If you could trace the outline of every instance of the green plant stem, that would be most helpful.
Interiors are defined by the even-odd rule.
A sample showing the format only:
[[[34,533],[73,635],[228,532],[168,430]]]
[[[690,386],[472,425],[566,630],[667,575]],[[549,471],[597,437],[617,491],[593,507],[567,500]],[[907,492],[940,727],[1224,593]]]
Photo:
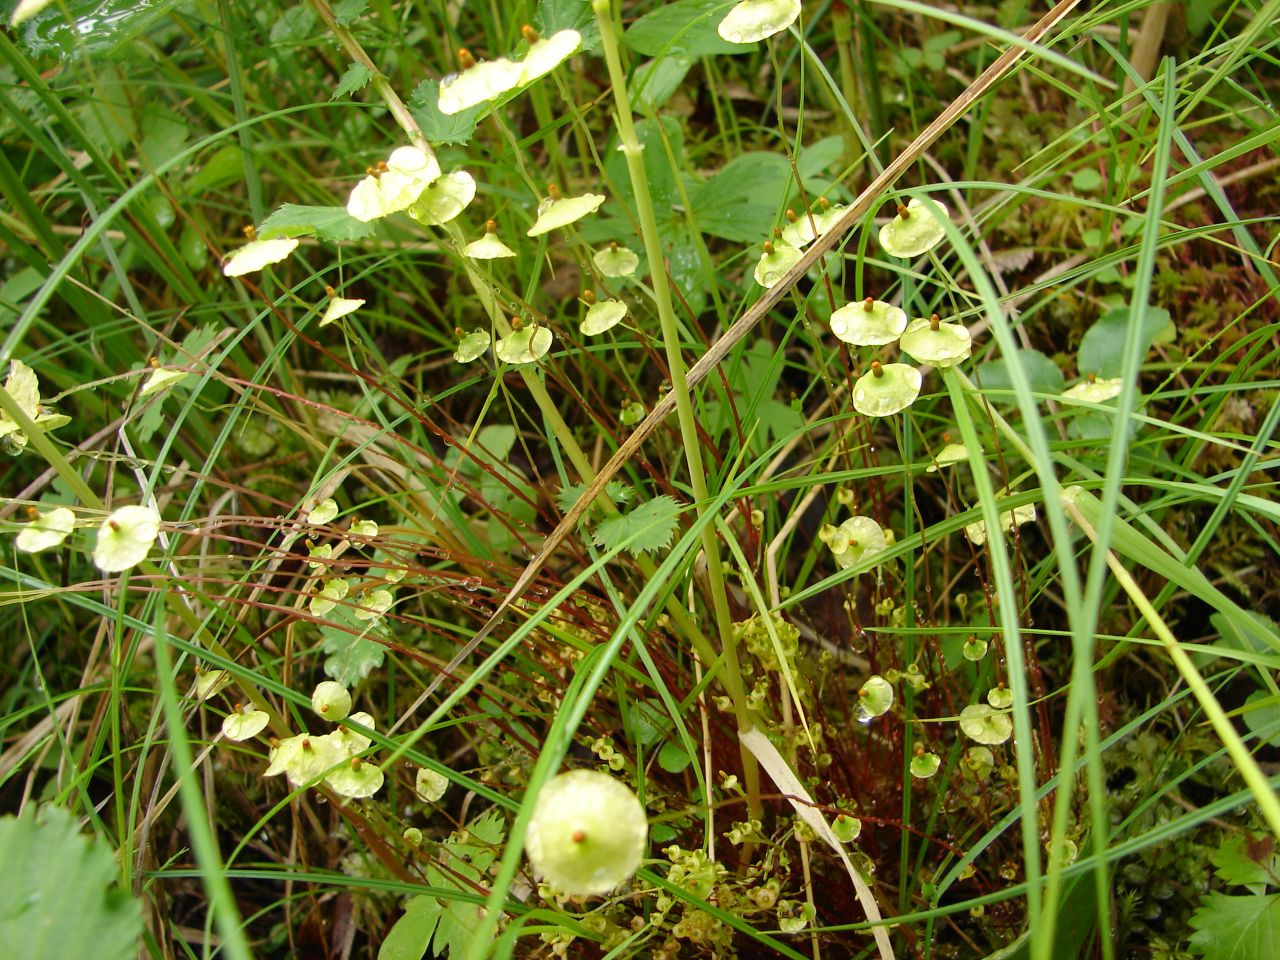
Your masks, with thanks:
[[[1035,799],[1034,738],[1028,707],[1029,697],[1022,648],[1022,636],[1018,616],[1018,597],[1014,584],[1009,556],[999,522],[999,510],[985,460],[979,456],[980,442],[961,379],[955,375],[954,367],[938,371],[946,384],[963,442],[971,452],[971,472],[988,534],[987,545],[988,559],[998,601],[996,613],[1002,633],[1010,688],[1014,698],[1015,759],[1018,775],[1024,867],[1028,887],[1027,900],[1028,925],[1033,932],[1040,926],[1042,906],[1039,818]]]
[[[174,678],[174,668],[163,613],[166,603],[156,604],[154,624],[154,647],[162,707],[169,734],[169,744],[174,756],[174,772],[179,782],[179,792],[195,857],[200,868],[200,875],[221,941],[220,947],[234,960],[251,960],[252,956],[244,931],[237,904],[226,875],[195,774],[195,768]],[[161,587],[162,596],[168,590]]]
[[[1235,729],[1231,721],[1188,655],[1132,576],[1111,550],[1107,549],[1105,556],[1107,566],[1140,612],[1145,617],[1217,733],[1243,780],[1252,793],[1262,815],[1276,837],[1280,839],[1280,799]],[[1094,526],[1067,492],[1063,497],[1063,505],[1067,513],[1077,525],[1096,545],[1099,539]]]
[[[693,493],[700,510],[709,499],[695,414],[685,368],[657,221],[648,184],[642,146],[636,133],[609,0],[593,0],[592,7],[601,32],[602,44],[614,94],[619,139],[631,179],[642,237],[650,269],[674,401]],[[729,606],[718,537],[714,525],[707,524],[702,533],[702,546],[707,565],[707,581],[725,664],[721,677],[732,701],[739,730],[751,728]],[[740,748],[750,815],[757,818],[760,814],[759,775],[755,759],[745,747]]]

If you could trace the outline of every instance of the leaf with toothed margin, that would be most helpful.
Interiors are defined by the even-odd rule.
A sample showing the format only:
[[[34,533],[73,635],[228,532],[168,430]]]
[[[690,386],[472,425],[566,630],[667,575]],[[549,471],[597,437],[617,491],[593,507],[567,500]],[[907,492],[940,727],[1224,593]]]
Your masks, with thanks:
[[[593,534],[593,541],[599,546],[607,550],[621,546],[633,555],[663,549],[670,545],[677,523],[680,506],[672,497],[664,495],[655,498],[621,516],[609,518],[599,524]]]

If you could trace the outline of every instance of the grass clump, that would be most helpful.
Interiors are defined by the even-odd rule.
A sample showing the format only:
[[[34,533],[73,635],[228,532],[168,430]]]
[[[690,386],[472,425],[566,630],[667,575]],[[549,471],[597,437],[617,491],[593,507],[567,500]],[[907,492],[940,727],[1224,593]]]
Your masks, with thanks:
[[[0,932],[29,956],[59,956],[35,929],[126,955],[590,956],[1257,957],[1274,934],[1277,713],[1276,331],[1274,10],[1267,4],[1058,4],[1042,15],[886,4],[539,2],[442,8],[381,3],[88,5],[73,1],[20,11],[0,42],[0,249],[2,495],[5,650],[0,846],[61,855],[11,854],[26,892],[57,889],[77,861],[85,909],[59,913],[52,897],[0,895]]]

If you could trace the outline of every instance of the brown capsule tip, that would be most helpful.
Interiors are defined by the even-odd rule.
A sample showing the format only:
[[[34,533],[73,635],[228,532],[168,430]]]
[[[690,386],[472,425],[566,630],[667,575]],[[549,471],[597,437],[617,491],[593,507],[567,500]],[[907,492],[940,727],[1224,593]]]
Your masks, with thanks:
[[[354,757],[351,762],[351,766],[353,770],[358,770],[362,763],[362,759],[358,757]]]
[[[773,235],[775,239],[781,239],[782,235],[782,231],[780,227],[774,227],[773,231]]]
[[[917,744],[915,748],[915,756],[920,757],[924,756],[925,750],[923,744]]]
[[[938,331],[940,327],[940,318],[938,314],[935,313],[930,316],[930,329],[933,331]]]
[[[596,302],[597,298],[593,291],[589,290],[583,291],[581,299],[590,306]]]
[[[485,230],[487,234],[495,234],[497,231],[497,222],[491,219],[486,221],[485,226]]]
[[[454,332],[455,336],[461,338],[464,334],[463,328],[459,327],[455,327]]]
[[[119,532],[120,528],[119,523],[112,519],[107,520],[107,526],[114,532]]]
[[[25,508],[26,516],[31,519],[37,518],[38,514],[38,510],[34,506],[28,505]]]
[[[900,218],[904,219],[909,219],[910,214],[906,206],[899,204],[897,206],[897,213]]]
[[[547,187],[548,196],[553,200],[557,200],[561,198],[561,191],[555,183],[549,183]]]
[[[774,252],[774,244],[770,241],[765,241],[763,244],[763,250],[766,255],[772,255]]]
[[[870,296],[865,298],[863,305],[866,312],[872,312],[874,308],[874,298]]]
[[[301,744],[301,749],[308,751],[310,751],[313,749],[311,743],[309,739],[304,739]]]
[[[878,361],[871,361],[871,372],[877,377],[883,377],[884,375],[883,369],[881,365]]]
[[[522,320],[518,317],[512,317],[510,322],[513,329],[517,331],[521,329],[523,325]]]
[[[376,169],[379,175],[388,171],[389,167],[386,160],[379,160],[376,166]]]
[[[466,70],[474,67],[476,62],[474,57],[467,48],[460,48],[457,52],[457,58],[461,69]]]
[[[860,688],[858,691],[858,696],[864,698],[869,695],[868,691],[864,688]]]
[[[578,828],[573,831],[571,835],[571,840],[576,844],[581,844],[587,839],[587,835],[584,829]]]
[[[952,435],[948,432],[944,431],[942,437],[943,443],[948,443],[952,442]]]
[[[851,538],[849,541],[849,546],[852,547],[856,547],[858,546],[858,542],[854,539]]]
[[[1091,372],[1087,376],[1087,382],[1091,384],[1095,383],[1097,379],[1096,374]]]
[[[160,365],[158,358],[153,356],[148,359],[148,364],[151,368],[155,369],[159,367]]]
[[[539,40],[539,36],[536,30],[530,24],[524,24],[521,28],[521,33],[526,42],[532,45]]]
[[[250,224],[243,227],[242,231],[247,240],[252,241],[256,240],[257,236],[255,227]]]
[[[819,197],[818,200],[819,206],[824,210],[828,209],[831,205],[830,201],[825,197]]]
[[[791,223],[795,223],[798,218],[794,210],[788,208],[785,212],[786,219]]]
[[[616,253],[619,248],[619,243],[615,240],[610,240],[610,251]]]
[[[336,292],[335,288],[330,285],[326,285],[324,289],[327,296],[331,298],[336,296]]]

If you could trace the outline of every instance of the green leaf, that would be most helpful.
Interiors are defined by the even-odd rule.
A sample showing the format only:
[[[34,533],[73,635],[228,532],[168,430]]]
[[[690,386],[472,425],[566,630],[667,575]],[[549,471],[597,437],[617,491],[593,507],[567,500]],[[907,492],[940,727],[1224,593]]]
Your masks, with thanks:
[[[682,202],[677,180],[679,168],[683,161],[683,128],[676,118],[664,115],[660,120],[644,119],[635,124],[636,137],[643,149],[642,155],[652,200],[660,216]],[[606,161],[606,170],[613,183],[617,185],[617,200],[634,209],[634,193],[625,156],[614,150]]]
[[[839,136],[829,136],[799,150],[796,162],[797,169],[801,178],[807,180],[827,172],[842,157],[844,150],[844,139]]]
[[[585,482],[563,486],[556,496],[556,502],[562,512],[568,512],[587,490],[588,486]],[[633,495],[633,490],[630,485],[614,480],[607,482],[604,493],[614,504],[621,504],[629,502]]]
[[[750,152],[738,155],[707,181],[694,190],[690,199],[699,229],[713,236],[739,243],[755,243],[766,239],[777,220],[786,198],[791,180],[791,172],[786,158],[774,153]]]
[[[0,860],[6,871],[5,883],[0,883],[0,940],[4,956],[29,960],[62,960],[69,957],[92,957],[96,960],[127,960],[137,955],[142,919],[139,903],[114,885],[119,875],[113,851],[107,844],[81,833],[75,817],[61,808],[47,805],[36,811],[32,805],[21,816],[0,818]]]
[[[374,228],[372,223],[364,223],[351,217],[342,206],[310,206],[286,203],[275,210],[258,229],[258,238],[262,240],[284,237],[314,236],[325,241],[335,242],[359,240],[372,235]]]
[[[368,0],[340,0],[332,5],[332,9],[335,20],[340,26],[349,26],[362,16],[368,6]]]
[[[331,102],[342,99],[353,93],[362,89],[372,80],[375,75],[374,71],[362,63],[352,63],[344,73],[334,91],[329,98]]]
[[[1215,867],[1218,877],[1230,884],[1246,886],[1269,885],[1280,885],[1280,855],[1277,851],[1275,839],[1265,835],[1234,834],[1224,841],[1221,847],[1209,853],[1209,859]]]
[[[725,0],[678,0],[663,5],[637,20],[626,32],[624,40],[631,49],[646,56],[677,55],[696,57],[754,52],[755,45],[733,44],[720,37],[716,29],[729,8]]]
[[[1250,731],[1272,746],[1280,746],[1280,699],[1261,690],[1256,690],[1248,696],[1241,716]]]
[[[1102,175],[1094,168],[1086,168],[1078,171],[1071,177],[1071,184],[1073,189],[1080,192],[1091,192],[1100,188],[1104,182]]]
[[[580,53],[596,51],[600,43],[599,28],[591,8],[590,0],[541,0],[535,14],[533,24],[541,37],[548,37],[562,29],[576,29],[582,37]]]
[[[493,103],[483,103],[451,115],[441,113],[438,106],[439,84],[437,80],[423,80],[414,90],[409,103],[410,111],[418,122],[426,139],[434,144],[466,144],[473,137],[478,119],[492,107]]]
[[[761,338],[739,354],[733,365],[727,365],[729,384],[732,391],[735,411],[744,431],[750,432],[750,447],[761,452],[773,441],[788,436],[803,426],[803,416],[789,404],[778,400],[775,395],[782,372],[782,362],[777,350],[769,340]],[[707,421],[714,430],[717,438],[734,426],[734,419],[720,399],[707,401]]]
[[[672,56],[644,62],[636,68],[629,84],[629,94],[632,100],[642,112],[655,111],[676,92],[695,61],[690,57]]]
[[[672,497],[666,495],[657,497],[621,516],[608,519],[599,524],[593,535],[594,543],[607,550],[622,546],[634,555],[666,548],[670,543],[676,527],[680,507]]]
[[[1212,960],[1271,960],[1280,955],[1280,895],[1231,896],[1215,892],[1206,896],[1188,922],[1195,931],[1189,939],[1191,951]]]
[[[385,646],[370,637],[376,634],[376,629],[366,622],[356,621],[347,607],[337,607],[329,615],[329,622],[321,626],[322,651],[328,655],[324,663],[324,671],[327,676],[349,688],[354,687],[374,669],[382,665],[385,657]]]
[[[665,771],[669,773],[678,773],[684,770],[691,762],[689,755],[681,744],[673,742],[666,742],[660,749],[658,755],[658,764]]]
[[[240,147],[232,143],[222,146],[212,153],[200,168],[191,176],[186,185],[187,192],[193,196],[209,191],[220,189],[241,180],[245,174],[244,156]]]
[[[429,896],[416,896],[409,901],[403,914],[390,929],[379,950],[378,960],[421,960],[428,948],[443,910],[439,900]]]
[[[272,25],[269,35],[273,47],[298,45],[308,41],[314,36],[318,18],[316,11],[310,5],[303,3],[286,10]]]
[[[1129,323],[1129,307],[1121,307],[1106,312],[1083,336],[1078,353],[1078,367],[1081,377],[1091,373],[1101,378],[1112,378],[1122,375],[1123,350]],[[1142,355],[1157,341],[1166,342],[1172,339],[1173,326],[1168,310],[1148,306],[1141,314]]]
[[[1034,392],[1055,395],[1062,393],[1065,383],[1062,372],[1051,359],[1039,351],[1032,349],[1019,349],[1013,357],[1021,366]],[[1010,357],[1002,357],[978,365],[975,371],[978,381],[984,389],[999,390],[1012,390],[1012,384],[1009,372]],[[1001,397],[1000,402],[1014,402],[1012,397]]]
[[[498,809],[490,809],[464,831],[454,835],[443,847],[442,868],[430,864],[426,870],[427,883],[435,887],[460,890],[474,895],[477,890],[487,888],[487,873],[505,837],[505,821]],[[480,919],[475,903],[444,898],[437,900],[442,909],[433,944],[433,953],[438,957],[447,950],[451,960],[462,960],[472,942]]]

